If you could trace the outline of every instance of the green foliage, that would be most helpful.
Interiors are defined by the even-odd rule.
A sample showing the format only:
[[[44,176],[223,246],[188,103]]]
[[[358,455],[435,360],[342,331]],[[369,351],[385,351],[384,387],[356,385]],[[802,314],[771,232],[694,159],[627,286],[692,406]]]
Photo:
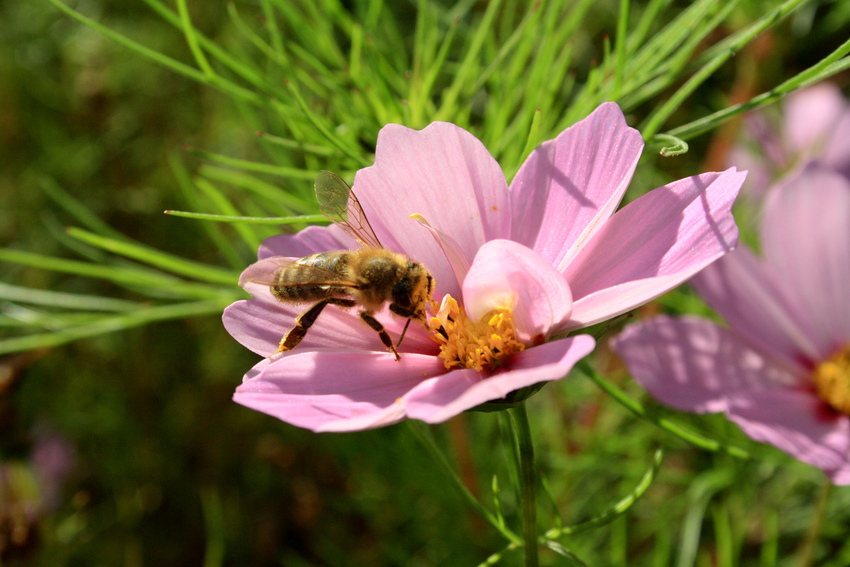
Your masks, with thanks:
[[[74,442],[78,460],[57,508],[43,517],[38,545],[0,548],[4,565],[438,565],[517,564],[522,553],[520,476],[510,423],[494,414],[469,414],[435,429],[414,424],[342,436],[312,435],[235,405],[229,399],[240,376],[256,361],[226,334],[217,320],[224,306],[246,296],[235,283],[264,237],[293,231],[321,220],[311,187],[319,171],[331,170],[350,180],[356,170],[371,163],[378,130],[390,121],[420,128],[435,120],[449,120],[477,134],[511,177],[534,147],[585,116],[602,101],[617,100],[649,144],[629,197],[676,177],[719,166],[701,161],[718,128],[801,87],[842,72],[850,65],[850,10],[842,3],[767,0],[527,1],[240,0],[236,2],[8,0],[0,6],[0,237],[0,350],[1,461],[22,460],[42,423]],[[834,488],[828,499],[819,474],[747,439],[722,419],[686,417],[652,405],[599,350],[581,372],[529,400],[542,483],[537,487],[540,554],[543,565],[726,565],[731,566],[846,565],[850,557],[846,534],[850,491]],[[694,295],[682,289],[662,298],[654,307],[672,312],[708,312]],[[768,58],[753,43],[773,38]]]

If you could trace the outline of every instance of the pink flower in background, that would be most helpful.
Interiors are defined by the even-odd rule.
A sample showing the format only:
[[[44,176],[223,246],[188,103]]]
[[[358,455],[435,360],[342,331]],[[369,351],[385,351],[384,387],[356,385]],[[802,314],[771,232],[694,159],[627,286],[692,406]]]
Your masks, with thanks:
[[[836,85],[824,82],[795,92],[787,96],[783,104],[781,121],[770,121],[771,116],[764,112],[748,115],[744,130],[744,141],[733,149],[729,157],[729,163],[749,170],[747,185],[755,196],[762,196],[767,188],[784,174],[799,169],[810,161],[816,161],[850,178],[850,104]]]
[[[593,338],[583,335],[549,341],[553,336],[609,319],[657,297],[687,279],[734,247],[738,233],[729,209],[746,174],[733,170],[690,177],[656,189],[616,212],[644,146],[639,132],[627,126],[618,105],[606,102],[585,119],[539,147],[527,159],[509,187],[497,162],[473,135],[450,123],[434,123],[419,132],[394,124],[380,130],[374,165],[357,172],[353,188],[382,245],[422,263],[434,277],[440,309],[434,314],[432,331],[413,323],[398,350],[402,359],[397,362],[353,311],[327,307],[296,349],[261,361],[247,375],[233,398],[239,403],[315,431],[350,431],[382,426],[408,418],[437,423],[483,403],[502,398],[520,388],[565,377],[575,362],[594,349]],[[268,287],[242,279],[253,299],[234,303],[224,313],[225,328],[246,347],[268,357],[305,307],[276,301]],[[319,252],[353,248],[357,245],[334,226],[269,238],[259,250],[260,260],[277,255],[301,257]],[[393,338],[398,337],[406,320],[394,317],[386,309],[375,314]],[[409,218],[418,214],[428,225]]]
[[[634,376],[656,399],[675,408],[698,413],[723,412],[753,439],[772,444],[797,459],[823,469],[835,484],[850,484],[850,286],[850,182],[841,175],[812,164],[768,194],[761,227],[762,259],[743,247],[710,266],[692,281],[698,291],[728,322],[729,328],[695,317],[659,317],[630,326],[612,343]]]
[[[62,486],[69,475],[76,459],[74,446],[68,440],[45,425],[39,425],[34,432],[34,442],[28,461],[11,459],[0,459],[0,554],[5,558],[16,550],[25,549],[38,539],[38,524],[47,515],[59,507]]]

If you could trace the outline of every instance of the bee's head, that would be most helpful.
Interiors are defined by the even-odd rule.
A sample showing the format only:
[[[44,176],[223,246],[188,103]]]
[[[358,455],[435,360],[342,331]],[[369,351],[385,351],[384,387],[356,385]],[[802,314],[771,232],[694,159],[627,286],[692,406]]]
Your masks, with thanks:
[[[432,296],[435,285],[434,279],[424,266],[418,262],[408,261],[406,266],[407,270],[404,277],[398,282],[393,291],[393,302],[399,306],[414,313],[416,318],[425,320],[428,303],[432,301]]]

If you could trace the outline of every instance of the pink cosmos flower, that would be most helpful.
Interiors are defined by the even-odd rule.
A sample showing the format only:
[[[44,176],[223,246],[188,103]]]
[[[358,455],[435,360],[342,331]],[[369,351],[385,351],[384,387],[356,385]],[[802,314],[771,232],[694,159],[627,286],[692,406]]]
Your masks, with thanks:
[[[798,170],[810,161],[816,161],[850,178],[850,120],[850,104],[836,85],[824,82],[792,93],[784,100],[781,121],[771,121],[768,113],[755,113],[747,117],[744,141],[730,152],[729,162],[749,170],[747,184],[754,196],[763,196],[766,189],[784,174]]]
[[[850,258],[850,181],[826,168],[811,165],[769,193],[761,226],[762,259],[743,247],[710,266],[692,281],[698,292],[728,321],[729,329],[698,317],[659,317],[630,326],[613,342],[614,348],[625,361],[635,379],[662,403],[695,413],[724,412],[752,438],[773,445],[800,460],[823,469],[835,484],[850,484]]]
[[[422,263],[435,276],[437,301],[443,300],[430,331],[412,324],[398,350],[402,360],[396,361],[354,311],[327,307],[296,349],[261,361],[246,376],[233,397],[239,403],[315,431],[349,431],[384,426],[409,417],[433,423],[529,386],[565,377],[575,362],[593,350],[594,340],[587,335],[550,339],[621,314],[670,290],[734,247],[738,233],[729,209],[746,174],[740,172],[704,173],[654,190],[615,213],[633,173],[644,144],[639,133],[628,127],[618,105],[606,102],[585,119],[537,148],[525,162],[509,187],[497,162],[473,135],[450,123],[434,123],[419,132],[392,123],[379,132],[374,165],[357,172],[353,188],[382,245]],[[305,306],[280,303],[268,289],[243,276],[241,284],[254,298],[231,305],[223,315],[225,327],[243,346],[269,357]],[[259,259],[280,255],[295,257],[358,246],[337,227],[311,227],[297,234],[272,237],[261,246]],[[386,311],[375,313],[392,337],[398,337],[406,321]],[[428,224],[416,222],[410,214],[416,214]]]

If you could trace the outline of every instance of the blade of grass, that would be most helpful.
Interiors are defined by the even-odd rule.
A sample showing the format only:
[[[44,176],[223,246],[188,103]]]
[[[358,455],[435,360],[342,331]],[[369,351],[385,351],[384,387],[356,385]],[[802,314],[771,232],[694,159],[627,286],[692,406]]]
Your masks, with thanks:
[[[173,295],[203,299],[218,298],[228,294],[226,290],[213,288],[208,285],[188,283],[175,277],[144,269],[99,265],[37,254],[11,249],[0,249],[0,261],[4,261],[46,270],[106,280],[123,286],[149,288],[155,290],[166,291]]]
[[[334,135],[322,122],[319,118],[307,105],[295,86],[291,81],[286,81],[286,85],[290,94],[291,94],[309,122],[334,146],[338,148],[341,152],[355,161],[360,167],[364,167],[368,164],[364,157],[342,142],[339,136]],[[314,178],[317,172],[313,174]]]
[[[57,346],[81,339],[123,330],[165,320],[173,320],[219,313],[229,303],[220,299],[141,308],[135,311],[118,315],[104,316],[95,322],[53,332],[35,334],[4,339],[0,340],[0,354],[4,354]]]
[[[209,81],[216,82],[218,78],[199,45],[195,29],[191,22],[186,0],[177,0],[178,13],[180,18],[183,32],[191,52],[197,64]]]
[[[0,282],[0,299],[9,301],[67,309],[95,311],[129,311],[139,308],[139,304],[135,302],[105,297],[59,292],[11,285]]]
[[[738,458],[751,458],[747,452],[737,447],[726,445],[693,432],[665,418],[655,415],[612,383],[605,379],[586,362],[581,361],[577,364],[577,368],[620,404],[639,417],[647,420],[664,430],[697,447],[714,452],[722,452]]]
[[[553,540],[562,536],[597,527],[610,523],[625,513],[642,497],[652,484],[660,468],[663,458],[663,449],[657,449],[654,453],[651,465],[631,493],[624,497],[610,508],[601,514],[583,522],[573,525],[550,529],[541,536],[541,541],[547,540]]]
[[[216,246],[219,252],[232,268],[239,269],[244,268],[246,262],[237,251],[231,239],[226,237],[220,229],[220,226],[210,223],[202,223],[201,227]],[[168,160],[182,194],[191,208],[200,208],[206,205],[196,189],[189,174],[184,165],[177,156],[172,153],[168,155]]]
[[[228,285],[234,285],[238,278],[237,273],[178,257],[141,244],[121,239],[121,240],[103,236],[74,227],[70,227],[66,230],[70,236],[88,244],[119,255],[145,263],[171,273],[210,283]]]
[[[256,104],[263,104],[264,100],[255,93],[219,77],[214,81],[204,73],[133,40],[85,16],[69,7],[59,0],[47,0],[52,4],[72,18],[102,34],[106,37],[134,52],[179,74],[203,84],[213,86],[235,97],[241,98]]]
[[[192,147],[184,148],[190,153],[203,159],[249,171],[282,177],[296,179],[305,179],[314,180],[319,171],[308,171],[301,169],[289,167],[284,167],[231,157],[224,155],[197,149]]]
[[[794,90],[808,86],[850,68],[850,57],[844,57],[850,50],[850,40],[848,40],[822,61],[810,68],[785,81],[773,89],[754,97],[745,103],[736,104],[697,120],[671,130],[666,134],[683,139],[689,139],[697,135],[715,128],[736,115],[768,105],[780,99]]]
[[[83,204],[58,184],[54,179],[47,177],[40,178],[40,186],[49,197],[80,223],[93,231],[116,238],[121,238],[123,235],[95,215],[90,208]]]
[[[209,180],[228,184],[244,190],[266,201],[273,211],[287,213],[291,212],[300,213],[310,213],[316,210],[315,196],[312,191],[312,183],[302,185],[310,190],[301,190],[301,183],[294,183],[286,184],[283,188],[238,170],[204,164],[198,170],[198,176]],[[279,216],[290,216],[285,214]]]
[[[478,59],[485,41],[489,35],[496,15],[502,2],[498,0],[493,0],[488,3],[483,16],[470,39],[469,46],[465,48],[463,60],[461,62],[452,82],[443,95],[442,103],[436,115],[436,120],[449,120],[457,111],[458,100],[464,89],[472,80],[473,71],[479,63]]]
[[[229,223],[266,224],[276,225],[287,224],[309,223],[313,224],[318,223],[327,222],[327,218],[323,215],[305,215],[289,217],[258,217],[232,216],[168,210],[163,213],[173,216],[178,217]]]
[[[205,199],[213,208],[218,210],[221,214],[229,216],[241,216],[240,213],[223,192],[219,190],[217,186],[202,178],[195,178],[194,185],[203,195]],[[232,226],[239,235],[251,250],[256,250],[260,247],[261,240],[252,228],[243,224],[236,224]]]

